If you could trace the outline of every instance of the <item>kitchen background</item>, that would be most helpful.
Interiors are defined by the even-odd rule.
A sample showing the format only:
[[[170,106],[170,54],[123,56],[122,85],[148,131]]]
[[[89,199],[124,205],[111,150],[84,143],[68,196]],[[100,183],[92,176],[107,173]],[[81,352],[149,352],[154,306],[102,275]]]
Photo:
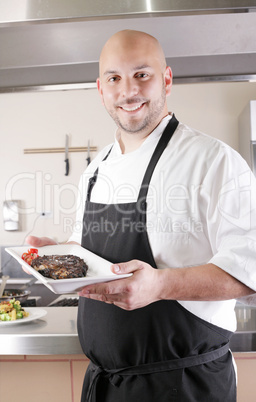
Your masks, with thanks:
[[[23,245],[27,235],[31,233],[40,236],[50,236],[61,242],[67,240],[75,227],[76,202],[78,194],[78,184],[80,176],[87,165],[87,152],[69,152],[70,168],[69,176],[65,176],[65,153],[55,153],[24,154],[24,149],[39,148],[65,148],[65,135],[69,133],[69,147],[86,147],[90,140],[90,146],[100,149],[114,140],[115,126],[102,105],[96,89],[82,90],[25,92],[19,93],[0,93],[0,136],[1,140],[0,155],[0,206],[6,200],[20,200],[21,211],[19,215],[19,231],[4,231],[3,216],[0,228],[0,245]],[[169,110],[174,111],[179,120],[223,141],[238,150],[238,117],[250,100],[256,99],[256,83],[242,82],[216,83],[174,84],[168,102]],[[97,152],[91,152],[91,158],[95,156]]]
[[[0,238],[2,253],[2,268],[7,263],[15,279],[26,275],[4,250],[5,246],[24,244],[27,235],[50,236],[61,242],[68,239],[74,227],[79,178],[87,165],[87,152],[69,153],[70,165],[69,175],[65,176],[65,153],[25,154],[23,149],[40,148],[65,148],[65,134],[69,134],[69,147],[86,147],[89,141],[98,151],[114,139],[115,126],[102,105],[94,85],[98,72],[98,59],[101,47],[109,36],[118,30],[127,28],[145,31],[157,37],[164,48],[168,63],[174,70],[174,84],[171,95],[168,99],[169,110],[174,112],[179,120],[227,143],[238,151],[239,116],[251,100],[256,100],[256,0],[195,1],[191,0],[135,0],[123,1],[39,0],[0,0]],[[34,402],[36,394],[37,401],[62,402],[79,402],[83,376],[88,360],[82,355],[54,355],[38,356],[0,355],[0,390],[2,399],[10,401],[23,400]],[[249,332],[250,349],[243,353],[238,352],[234,354],[238,367],[238,402],[255,402],[255,375],[256,365],[254,333]],[[3,203],[7,200],[20,200],[19,231],[4,231]],[[9,387],[11,378],[22,379],[21,386]],[[91,158],[97,154],[92,151]]]
[[[57,0],[48,1],[20,0],[0,0],[0,141],[0,220],[0,245],[23,245],[27,235],[31,233],[40,236],[50,236],[61,242],[67,240],[74,229],[78,181],[87,164],[87,152],[69,153],[70,173],[65,177],[65,153],[24,154],[24,149],[39,148],[65,148],[65,134],[69,134],[69,147],[86,147],[88,143],[98,151],[114,139],[115,126],[101,104],[94,82],[98,75],[98,60],[101,49],[107,38],[120,29],[135,29],[147,32],[157,37],[163,47],[168,64],[172,67],[174,75],[174,86],[168,101],[169,110],[174,112],[181,121],[222,140],[238,151],[238,117],[250,100],[256,99],[256,1],[212,1],[204,2],[165,0],[143,0],[115,2],[102,0],[92,2]],[[4,200],[18,200],[20,204],[19,231],[5,231],[2,210]],[[97,153],[91,152],[91,158]]]
[[[1,140],[0,155],[0,206],[6,198],[19,199],[25,212],[20,215],[20,231],[8,232],[0,225],[0,240],[2,245],[22,245],[27,234],[32,233],[40,236],[48,235],[60,241],[64,241],[70,236],[75,217],[75,205],[79,177],[87,165],[87,153],[70,153],[70,174],[65,176],[64,154],[24,154],[25,148],[65,147],[65,133],[70,134],[70,146],[86,146],[88,141],[99,149],[113,140],[115,129],[114,125],[102,106],[96,89],[70,91],[49,91],[0,94],[0,136]],[[29,402],[33,402],[36,394],[38,401],[61,402],[79,402],[84,372],[89,360],[81,354],[76,355],[16,356],[0,356],[0,384],[2,384],[2,396],[11,402],[20,397]],[[256,83],[240,82],[231,83],[210,83],[174,85],[171,95],[168,99],[169,110],[174,111],[180,120],[226,142],[238,151],[238,117],[251,99],[256,99]],[[239,382],[238,391],[238,402],[253,402],[255,398],[255,378],[256,362],[255,353],[234,353],[238,369]],[[23,383],[28,382],[29,386],[10,390],[4,386],[12,376],[22,379]],[[3,249],[2,262],[6,261],[6,254]],[[20,267],[18,263],[16,277],[20,276]],[[12,272],[14,269],[14,259],[11,260]],[[43,217],[41,212],[50,212]]]

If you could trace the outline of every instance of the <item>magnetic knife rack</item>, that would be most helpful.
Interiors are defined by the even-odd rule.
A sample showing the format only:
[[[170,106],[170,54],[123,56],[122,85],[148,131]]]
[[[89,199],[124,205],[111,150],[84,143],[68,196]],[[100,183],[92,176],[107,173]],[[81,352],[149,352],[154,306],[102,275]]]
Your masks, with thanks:
[[[28,154],[45,153],[65,153],[65,149],[64,147],[62,148],[41,148],[35,149],[37,148],[28,149],[24,149],[24,154]],[[86,147],[72,147],[68,148],[68,152],[87,152],[88,150],[91,152],[95,152],[97,151],[97,147],[95,146],[88,146],[90,147],[84,146]]]

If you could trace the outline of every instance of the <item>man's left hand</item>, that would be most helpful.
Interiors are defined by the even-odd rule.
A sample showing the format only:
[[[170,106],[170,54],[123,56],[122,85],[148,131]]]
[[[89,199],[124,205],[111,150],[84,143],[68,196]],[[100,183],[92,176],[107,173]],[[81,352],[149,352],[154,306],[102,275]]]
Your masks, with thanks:
[[[125,263],[115,264],[111,266],[111,269],[115,274],[120,275],[132,273],[133,275],[127,278],[96,284],[85,286],[78,294],[81,296],[92,299],[115,305],[126,310],[132,310],[143,307],[160,299],[159,290],[161,286],[161,270],[154,269],[148,264],[138,260],[133,260]]]

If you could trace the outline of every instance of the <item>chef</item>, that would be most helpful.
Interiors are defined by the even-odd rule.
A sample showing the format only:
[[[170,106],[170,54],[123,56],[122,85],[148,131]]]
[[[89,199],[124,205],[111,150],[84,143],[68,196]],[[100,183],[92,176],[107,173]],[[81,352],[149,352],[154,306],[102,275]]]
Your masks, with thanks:
[[[115,281],[86,286],[80,293],[78,316],[78,331],[82,348],[91,361],[85,377],[81,401],[114,402],[225,401],[236,402],[236,379],[234,363],[229,347],[229,340],[236,328],[234,308],[236,299],[256,292],[256,182],[246,162],[232,149],[220,141],[192,129],[178,121],[174,113],[168,113],[166,98],[171,93],[172,71],[166,64],[162,48],[155,38],[143,32],[124,30],[113,35],[104,46],[100,58],[100,76],[96,83],[102,102],[117,126],[115,141],[98,154],[81,177],[80,187],[83,203],[79,203],[76,229],[80,224],[81,230],[74,231],[71,240],[112,262],[113,273],[132,275]],[[31,237],[27,240],[35,246],[49,244],[51,240]]]

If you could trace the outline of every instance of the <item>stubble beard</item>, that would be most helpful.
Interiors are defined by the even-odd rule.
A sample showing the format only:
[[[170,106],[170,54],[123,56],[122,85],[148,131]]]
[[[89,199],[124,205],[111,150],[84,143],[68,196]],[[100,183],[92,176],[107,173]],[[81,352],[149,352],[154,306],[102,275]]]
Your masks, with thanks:
[[[159,98],[153,102],[145,100],[139,100],[138,104],[139,103],[146,103],[143,107],[147,107],[148,102],[149,106],[148,112],[143,120],[130,119],[130,120],[126,122],[122,122],[116,112],[116,108],[107,110],[109,114],[112,118],[118,127],[123,131],[131,134],[145,131],[149,128],[154,127],[160,122],[158,120],[164,108],[166,99],[166,94],[164,80],[163,81],[162,90]],[[135,99],[127,99],[123,104],[131,104]]]

